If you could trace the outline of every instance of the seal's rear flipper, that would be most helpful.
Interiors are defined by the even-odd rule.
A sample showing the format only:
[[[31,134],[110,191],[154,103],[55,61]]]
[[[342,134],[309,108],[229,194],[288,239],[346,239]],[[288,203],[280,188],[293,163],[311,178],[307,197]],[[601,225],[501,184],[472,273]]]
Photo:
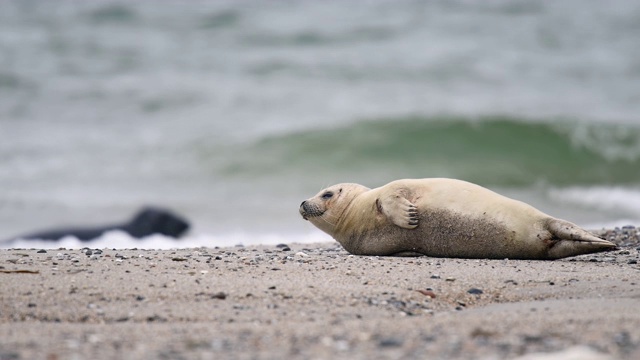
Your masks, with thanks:
[[[554,259],[598,252],[615,249],[617,246],[611,242],[596,236],[588,231],[582,229],[576,225],[563,220],[551,218],[547,222],[547,230],[551,233],[550,246],[548,253],[549,258]]]

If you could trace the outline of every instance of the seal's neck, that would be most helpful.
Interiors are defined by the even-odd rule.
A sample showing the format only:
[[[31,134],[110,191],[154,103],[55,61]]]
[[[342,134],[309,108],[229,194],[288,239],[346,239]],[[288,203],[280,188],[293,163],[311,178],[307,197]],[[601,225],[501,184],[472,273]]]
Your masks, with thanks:
[[[356,195],[344,209],[336,225],[334,233],[334,238],[348,251],[353,252],[351,249],[359,242],[364,233],[369,229],[375,227],[376,217],[377,212],[375,199],[376,195],[374,191],[368,189]]]

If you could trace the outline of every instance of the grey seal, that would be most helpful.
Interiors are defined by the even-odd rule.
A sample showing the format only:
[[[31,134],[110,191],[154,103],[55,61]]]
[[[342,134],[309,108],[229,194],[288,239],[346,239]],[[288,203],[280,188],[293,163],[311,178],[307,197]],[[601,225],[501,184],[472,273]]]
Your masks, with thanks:
[[[398,180],[372,190],[359,184],[347,183],[335,185],[321,191],[315,196],[302,202],[299,211],[303,218],[333,237],[350,253],[358,255],[455,257],[459,258],[518,259],[532,259],[549,260],[615,249],[616,245],[598,237],[570,222],[552,217],[525,203],[503,196],[483,187],[461,180],[438,178]]]

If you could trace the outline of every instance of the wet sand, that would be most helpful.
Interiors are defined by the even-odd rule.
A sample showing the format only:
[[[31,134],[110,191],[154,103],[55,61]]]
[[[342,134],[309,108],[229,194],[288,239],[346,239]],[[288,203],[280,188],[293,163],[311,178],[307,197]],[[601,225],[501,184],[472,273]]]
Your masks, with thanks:
[[[640,250],[636,231],[624,240],[620,230],[613,236],[621,246],[620,250],[553,261],[439,259],[351,256],[335,243],[169,250],[105,249],[59,249],[55,250],[19,249],[0,250],[0,359],[130,358],[135,359],[280,359],[284,358],[311,359],[347,358],[352,359],[458,359],[567,358],[573,354],[582,359],[640,359]]]

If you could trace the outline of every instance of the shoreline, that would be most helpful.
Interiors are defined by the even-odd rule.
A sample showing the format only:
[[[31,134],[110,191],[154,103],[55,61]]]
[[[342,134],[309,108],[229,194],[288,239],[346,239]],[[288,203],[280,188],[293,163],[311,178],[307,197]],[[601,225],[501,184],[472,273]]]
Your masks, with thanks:
[[[637,228],[606,230],[607,236],[621,246],[618,250],[551,261],[351,256],[336,243],[292,244],[285,246],[258,246],[164,250],[128,249],[69,249],[0,249],[0,359],[63,358],[260,358],[339,358],[362,359],[406,358],[453,358],[510,359],[523,356],[544,359],[543,353],[582,352],[582,358],[605,359],[640,358],[640,264],[640,239]]]

